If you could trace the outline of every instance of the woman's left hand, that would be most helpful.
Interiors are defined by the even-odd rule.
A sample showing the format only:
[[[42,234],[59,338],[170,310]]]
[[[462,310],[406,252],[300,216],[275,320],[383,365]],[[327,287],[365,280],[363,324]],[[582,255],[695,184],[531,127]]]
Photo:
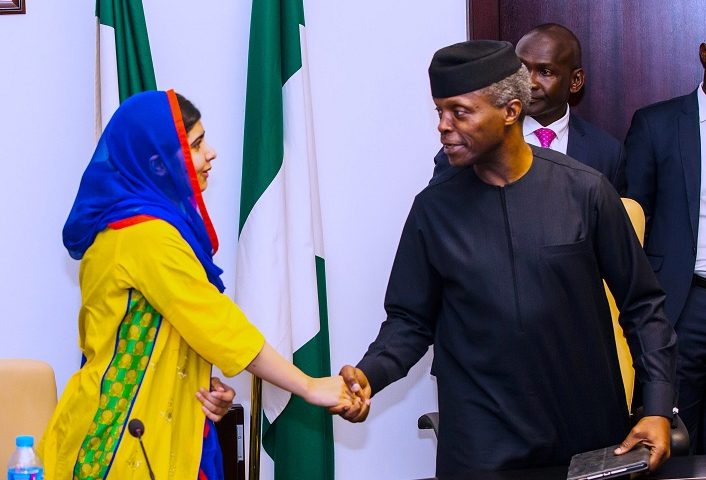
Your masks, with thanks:
[[[202,404],[202,410],[208,418],[215,422],[219,422],[228,411],[236,394],[233,388],[226,384],[222,383],[220,379],[216,377],[211,377],[211,391],[206,391],[203,387],[196,392],[196,396]]]

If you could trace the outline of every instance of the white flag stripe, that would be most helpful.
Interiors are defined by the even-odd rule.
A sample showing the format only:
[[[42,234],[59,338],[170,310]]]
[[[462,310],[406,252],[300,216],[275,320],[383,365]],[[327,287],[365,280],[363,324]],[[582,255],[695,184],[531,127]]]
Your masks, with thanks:
[[[113,28],[99,23],[99,27],[97,33],[99,37],[98,42],[99,56],[97,68],[99,79],[96,86],[97,90],[97,99],[101,102],[96,105],[96,116],[100,121],[101,133],[120,104],[119,98],[118,74],[115,41],[115,32]]]
[[[260,328],[268,342],[283,356],[291,360],[293,349],[290,323],[294,314],[290,306],[289,278],[282,266],[287,264],[286,232],[283,170],[281,168],[276,177],[258,200],[242,229],[239,244],[236,270],[237,280],[236,301],[249,319]],[[290,393],[274,387],[263,381],[262,408],[271,423],[284,409],[290,398]]]
[[[314,337],[320,330],[320,322],[315,258],[316,254],[314,233],[315,229],[312,209],[310,164],[311,160],[308,148],[309,137],[306,124],[302,120],[302,112],[307,109],[304,100],[303,78],[300,70],[293,75],[283,88],[284,110],[284,158],[283,167],[287,200],[286,206],[289,236],[286,240],[290,251],[290,265],[292,324],[293,351],[297,350]]]
[[[266,338],[278,352],[291,360],[292,354],[315,336],[320,331],[320,324],[315,257],[316,253],[314,235],[317,228],[312,215],[312,189],[316,190],[317,185],[311,185],[310,154],[313,139],[307,132],[307,122],[302,122],[302,112],[309,110],[306,106],[302,74],[301,70],[293,75],[283,88],[284,110],[284,159],[280,171],[256,203],[245,222],[240,237],[236,273],[238,278],[236,300],[250,320],[261,329]],[[290,394],[265,383],[263,387],[263,407],[270,423],[282,412],[290,398]]]
[[[302,87],[304,100],[302,108],[304,112],[306,124],[306,144],[309,167],[309,174],[312,222],[314,245],[314,252],[319,258],[324,258],[324,251],[320,202],[318,179],[318,173],[313,118],[313,105],[311,96],[310,81],[308,63],[308,50],[306,36],[306,30],[304,26],[300,24],[300,43],[302,62],[301,72],[303,77]]]

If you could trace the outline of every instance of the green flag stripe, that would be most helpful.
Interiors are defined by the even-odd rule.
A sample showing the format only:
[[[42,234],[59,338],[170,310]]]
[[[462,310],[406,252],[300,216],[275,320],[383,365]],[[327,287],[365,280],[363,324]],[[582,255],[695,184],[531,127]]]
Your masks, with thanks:
[[[115,28],[115,24],[113,8],[113,0],[98,0],[96,3],[96,11],[95,15],[99,20],[101,24]]]
[[[327,301],[325,271],[325,261],[323,258],[316,256],[315,260],[317,283],[317,292],[319,312],[320,329],[317,335],[299,349],[293,353],[293,363],[309,375],[318,377],[331,375],[330,357]]]
[[[321,351],[320,357],[320,365],[321,369],[316,374],[322,376],[331,376],[330,355],[328,316],[327,295],[325,269],[325,260],[317,255],[315,260],[317,280],[317,288],[320,322],[320,330],[318,336],[321,337],[319,343]],[[295,352],[295,364],[297,358]]]
[[[241,199],[239,233],[255,204],[280,169],[283,161],[283,112],[282,89],[286,81],[302,66],[299,32],[299,24],[304,25],[303,5],[301,0],[260,0],[253,2],[250,31],[244,135],[243,162]]]
[[[304,25],[304,19],[303,4],[301,0],[285,0],[281,2],[282,14],[282,74],[282,85],[284,85],[291,76],[302,67],[302,61],[300,39],[300,25]]]
[[[115,33],[116,54],[120,103],[135,93],[147,90],[156,90],[156,83],[142,1],[136,0],[98,0],[96,4],[96,14],[101,24],[112,27]]]

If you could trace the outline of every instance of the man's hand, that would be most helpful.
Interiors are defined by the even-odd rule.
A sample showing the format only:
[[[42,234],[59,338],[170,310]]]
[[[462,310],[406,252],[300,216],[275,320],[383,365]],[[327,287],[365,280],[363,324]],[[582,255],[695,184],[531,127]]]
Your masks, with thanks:
[[[362,422],[368,417],[370,406],[370,400],[372,391],[367,378],[363,371],[350,365],[345,365],[339,372],[350,391],[354,393],[360,401],[356,401],[351,407],[347,408],[338,407],[330,408],[329,412],[333,414],[337,414],[349,421],[355,423]]]
[[[638,443],[650,448],[649,470],[653,472],[665,461],[670,457],[670,422],[667,418],[659,416],[646,416],[641,419],[632,429],[624,440],[614,453],[620,455],[632,450]]]
[[[196,396],[202,404],[202,410],[208,418],[215,422],[219,422],[228,411],[236,394],[233,388],[223,383],[216,377],[211,377],[211,391],[206,391],[203,387],[196,392]]]

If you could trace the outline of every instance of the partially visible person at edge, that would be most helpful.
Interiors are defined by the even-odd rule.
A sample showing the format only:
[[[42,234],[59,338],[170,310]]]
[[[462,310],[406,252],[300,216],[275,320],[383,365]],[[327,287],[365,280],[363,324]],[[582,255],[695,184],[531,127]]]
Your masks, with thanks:
[[[79,319],[79,344],[87,362],[70,378],[39,447],[47,477],[53,480],[103,478],[149,478],[138,442],[125,431],[130,418],[140,418],[145,424],[144,443],[156,478],[193,479],[222,479],[221,455],[211,422],[206,420],[205,411],[219,411],[210,401],[232,399],[232,394],[207,392],[213,364],[229,377],[246,370],[319,406],[348,408],[354,399],[340,377],[310,378],[278,354],[223,291],[220,268],[211,260],[219,244],[202,198],[216,153],[207,143],[199,112],[189,101],[171,91],[137,93],[122,104],[108,124],[81,181],[78,193],[63,231],[64,244],[73,258],[81,260],[79,279],[82,297]],[[193,396],[197,391],[204,406]]]
[[[699,60],[703,70],[700,85],[691,93],[644,107],[635,112],[626,139],[628,196],[638,201],[644,209],[646,218],[645,250],[653,269],[666,293],[665,310],[678,335],[678,357],[677,368],[679,413],[689,432],[691,453],[706,454],[706,143],[706,42],[699,45]]]
[[[508,42],[470,41],[445,47],[435,53],[429,68],[432,95],[439,117],[438,128],[443,149],[454,168],[416,196],[402,233],[384,301],[388,319],[356,368],[344,365],[340,374],[366,400],[403,376],[434,345],[433,373],[437,378],[439,409],[437,474],[440,478],[481,470],[503,470],[568,464],[573,454],[621,443],[615,453],[624,453],[641,443],[650,448],[649,468],[654,469],[670,456],[669,430],[675,396],[676,336],[663,311],[664,297],[617,193],[604,175],[556,151],[530,146],[523,139],[522,120],[530,97],[529,74]],[[631,427],[619,365],[603,277],[614,294],[644,400],[645,416]],[[367,400],[343,412],[335,408],[330,410],[353,422],[365,420],[370,409]]]
[[[586,82],[586,75],[582,65],[582,52],[579,40],[570,29],[555,23],[538,25],[524,35],[517,43],[516,52],[521,61],[528,69],[530,75],[531,95],[523,125],[523,137],[528,144],[548,148],[569,156],[603,173],[620,194],[625,193],[625,152],[622,144],[618,139],[572,112],[569,103],[570,97],[581,92]],[[434,177],[449,167],[448,160],[442,149],[435,158]]]

